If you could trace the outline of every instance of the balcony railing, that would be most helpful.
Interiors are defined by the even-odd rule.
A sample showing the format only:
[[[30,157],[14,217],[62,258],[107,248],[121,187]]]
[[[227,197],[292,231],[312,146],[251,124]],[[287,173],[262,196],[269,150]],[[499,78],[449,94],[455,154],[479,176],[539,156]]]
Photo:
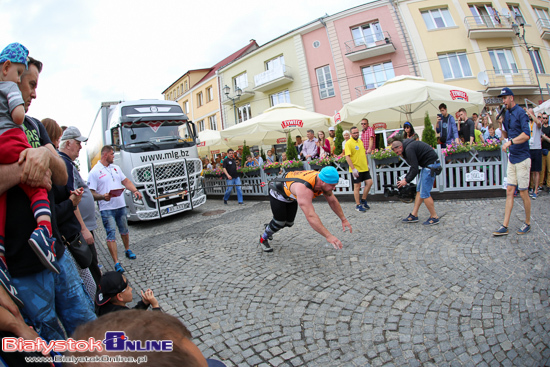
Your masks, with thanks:
[[[536,22],[538,28],[542,39],[546,40],[550,40],[550,20],[542,18],[538,18]]]
[[[255,95],[255,92],[254,92],[250,90],[242,90],[242,94],[239,100],[240,102],[245,101],[251,98]],[[230,105],[234,102],[232,100],[228,98],[225,94],[222,94],[222,99],[221,103],[224,105]]]
[[[284,65],[279,66],[261,73],[254,76],[254,81],[255,85],[254,90],[257,91],[264,91],[278,87],[293,81],[291,70],[290,66]]]
[[[350,40],[344,43],[346,51],[345,53],[346,57],[352,61],[357,61],[377,56],[395,52],[395,47],[392,42],[389,34],[387,31],[372,35],[366,38]]]
[[[538,89],[538,84],[532,69],[501,69],[499,70],[487,70],[485,71],[488,77],[487,91],[500,91],[504,86],[516,91],[532,92]]]
[[[495,16],[482,15],[478,16],[471,16],[465,17],[464,22],[470,39],[495,38],[511,38],[515,37],[515,32],[509,19],[503,16]]]

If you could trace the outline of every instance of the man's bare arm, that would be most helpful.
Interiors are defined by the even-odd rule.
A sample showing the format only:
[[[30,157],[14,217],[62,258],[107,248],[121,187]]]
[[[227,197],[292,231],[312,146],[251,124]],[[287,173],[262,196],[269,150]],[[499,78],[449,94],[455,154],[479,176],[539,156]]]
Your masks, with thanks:
[[[52,144],[46,144],[48,145],[36,148],[29,148],[20,153],[19,163],[25,161],[30,164],[25,164],[22,181],[23,182],[35,187],[34,183],[42,181],[42,177],[48,169],[51,170],[53,183],[57,185],[66,185],[68,177],[65,164],[62,158],[57,153]]]
[[[24,163],[21,165],[17,163],[10,164],[0,165],[0,177],[2,177],[2,180],[0,180],[0,195],[6,192],[6,191],[22,182],[22,177],[26,163]],[[41,187],[49,191],[51,188],[51,171],[47,170],[44,175],[39,178],[42,180],[28,184],[33,187]]]

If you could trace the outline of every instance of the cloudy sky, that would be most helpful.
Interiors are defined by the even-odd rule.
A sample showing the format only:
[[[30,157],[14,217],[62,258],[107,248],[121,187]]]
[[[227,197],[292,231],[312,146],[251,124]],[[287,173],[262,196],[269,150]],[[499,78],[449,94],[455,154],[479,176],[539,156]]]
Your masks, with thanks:
[[[61,125],[75,125],[87,136],[101,102],[150,98],[162,98],[161,92],[188,70],[211,66],[248,43],[251,38],[261,45],[291,30],[327,14],[332,14],[371,1],[367,0],[286,0],[270,1],[244,0],[238,1],[126,0],[24,0],[0,0],[1,48],[12,42],[20,42],[30,50],[30,55],[44,62],[44,69],[40,77],[36,100],[31,105],[29,115],[41,119],[47,117],[53,118]]]

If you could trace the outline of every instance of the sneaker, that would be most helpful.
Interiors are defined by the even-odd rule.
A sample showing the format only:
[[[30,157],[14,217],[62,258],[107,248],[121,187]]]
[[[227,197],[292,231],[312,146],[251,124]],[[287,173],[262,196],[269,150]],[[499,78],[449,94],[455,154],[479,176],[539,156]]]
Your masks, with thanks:
[[[136,259],[136,255],[132,252],[133,251],[129,249],[125,251],[125,256],[128,258],[132,260]]]
[[[237,204],[241,205],[244,205],[244,202],[240,202]]]
[[[516,233],[519,235],[522,235],[528,233],[530,230],[530,225],[529,225],[525,223],[519,228]]]
[[[439,218],[437,218],[429,217],[427,221],[422,224],[425,225],[435,225],[439,224]]]
[[[268,241],[269,240],[265,240],[261,237],[260,236],[259,244],[261,248],[264,252],[273,252],[273,250]]]
[[[371,209],[370,208],[370,207],[367,203],[367,201],[362,199],[360,202],[361,205],[367,210]]]
[[[228,205],[228,204],[227,200],[224,200],[224,204],[227,205]]]
[[[273,238],[270,234],[270,236],[268,236],[268,240],[273,240]],[[264,231],[266,229],[269,224],[264,224]]]
[[[402,220],[402,222],[407,223],[415,223],[419,220],[417,216],[412,215],[412,212],[408,217]]]
[[[498,230],[497,230],[493,232],[493,236],[499,236],[508,235],[508,228],[502,225],[501,226]]]
[[[528,192],[530,196],[533,192],[533,189],[531,188],[530,189],[529,187]]]
[[[115,271],[116,271],[122,274],[122,273],[126,272],[125,271],[121,264],[120,263],[116,263],[115,266]]]
[[[362,205],[360,204],[358,205],[356,205],[355,210],[359,212],[366,212],[367,209]]]
[[[60,274],[60,269],[57,263],[54,247],[55,243],[55,238],[49,236],[46,227],[39,226],[32,234],[28,242],[30,246],[36,254],[44,266],[49,270],[57,274]]]
[[[532,200],[536,200],[537,198],[537,194],[533,192],[534,193],[530,194],[530,196]]]
[[[3,260],[0,259],[0,285],[4,287],[4,288],[10,296],[16,305],[20,308],[24,307],[24,303],[22,301],[18,296],[18,292],[11,282],[11,277],[9,273],[6,265]]]

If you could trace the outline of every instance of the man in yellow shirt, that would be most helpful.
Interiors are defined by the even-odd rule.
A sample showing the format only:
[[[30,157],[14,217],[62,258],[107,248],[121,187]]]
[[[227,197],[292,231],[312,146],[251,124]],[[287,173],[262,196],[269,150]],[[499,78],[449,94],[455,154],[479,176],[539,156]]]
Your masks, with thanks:
[[[367,203],[366,197],[372,186],[373,182],[369,171],[367,158],[363,142],[359,137],[359,131],[357,127],[353,127],[350,129],[351,137],[345,145],[345,156],[349,166],[349,170],[352,175],[352,181],[354,185],[354,196],[356,204],[356,210],[360,212],[366,212],[370,207]],[[366,182],[361,200],[360,199],[361,182]]]

